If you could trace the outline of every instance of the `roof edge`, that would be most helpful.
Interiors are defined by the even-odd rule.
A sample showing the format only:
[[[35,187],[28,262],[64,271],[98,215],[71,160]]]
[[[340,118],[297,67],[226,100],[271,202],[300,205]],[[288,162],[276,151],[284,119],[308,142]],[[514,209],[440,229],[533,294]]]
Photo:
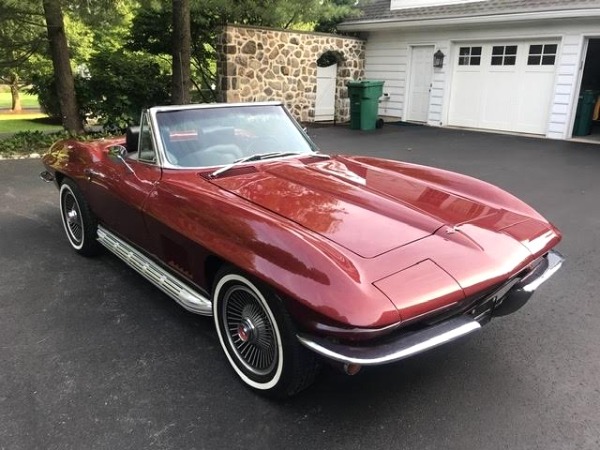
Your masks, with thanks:
[[[550,20],[600,16],[600,8],[594,8],[558,10],[515,13],[484,14],[468,16],[458,16],[442,18],[422,19],[405,19],[398,17],[360,21],[360,20],[342,22],[338,26],[339,31],[365,31],[385,29],[396,29],[418,27],[449,25],[484,24],[488,23],[519,22],[541,20]]]

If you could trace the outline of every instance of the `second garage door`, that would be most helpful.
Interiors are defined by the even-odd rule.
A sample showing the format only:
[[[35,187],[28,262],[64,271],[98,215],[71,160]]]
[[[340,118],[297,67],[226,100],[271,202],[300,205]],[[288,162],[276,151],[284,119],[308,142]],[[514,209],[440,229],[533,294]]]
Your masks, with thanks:
[[[452,82],[449,116],[449,125],[537,134],[545,134],[548,120],[553,91],[558,47],[558,41],[533,41],[531,42],[458,44]]]

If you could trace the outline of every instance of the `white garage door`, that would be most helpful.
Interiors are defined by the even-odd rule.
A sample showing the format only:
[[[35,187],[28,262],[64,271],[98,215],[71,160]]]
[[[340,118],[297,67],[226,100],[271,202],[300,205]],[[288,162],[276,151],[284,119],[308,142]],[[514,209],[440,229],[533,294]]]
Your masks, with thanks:
[[[545,134],[548,120],[553,91],[558,45],[558,41],[458,44],[451,91],[449,118],[449,125],[537,134]]]

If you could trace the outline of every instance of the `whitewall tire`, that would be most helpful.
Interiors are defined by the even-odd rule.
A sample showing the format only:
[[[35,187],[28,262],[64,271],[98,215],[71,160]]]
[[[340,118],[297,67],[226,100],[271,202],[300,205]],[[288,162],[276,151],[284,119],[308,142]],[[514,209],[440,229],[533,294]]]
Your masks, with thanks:
[[[314,356],[297,341],[294,325],[281,300],[269,288],[234,269],[227,268],[220,271],[217,275],[213,291],[213,315],[220,343],[231,366],[242,381],[248,386],[270,396],[279,397],[291,396],[305,388],[313,381],[318,371],[318,365]]]
[[[97,223],[93,214],[90,210],[77,185],[71,179],[65,179],[62,183],[60,189],[60,209],[63,226],[70,245],[77,252],[86,256],[92,256],[98,253],[100,249],[100,245],[97,241]]]

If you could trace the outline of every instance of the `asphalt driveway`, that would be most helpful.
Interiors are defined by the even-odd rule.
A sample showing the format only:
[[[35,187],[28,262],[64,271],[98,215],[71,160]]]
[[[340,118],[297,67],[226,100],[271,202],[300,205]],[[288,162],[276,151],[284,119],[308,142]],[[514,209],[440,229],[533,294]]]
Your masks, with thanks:
[[[324,151],[380,156],[452,169],[495,183],[529,202],[561,229],[566,237],[558,249],[568,258],[562,270],[539,290],[530,303],[515,315],[495,321],[474,336],[395,365],[365,370],[353,378],[326,369],[312,389],[283,404],[266,400],[247,390],[236,378],[222,354],[210,320],[186,312],[110,254],[89,260],[78,256],[68,247],[59,218],[56,189],[38,180],[39,160],[0,161],[0,449],[93,449],[191,448],[356,449],[600,449],[600,146],[530,138],[389,124],[376,132],[353,132],[344,127],[312,128],[310,134]]]

